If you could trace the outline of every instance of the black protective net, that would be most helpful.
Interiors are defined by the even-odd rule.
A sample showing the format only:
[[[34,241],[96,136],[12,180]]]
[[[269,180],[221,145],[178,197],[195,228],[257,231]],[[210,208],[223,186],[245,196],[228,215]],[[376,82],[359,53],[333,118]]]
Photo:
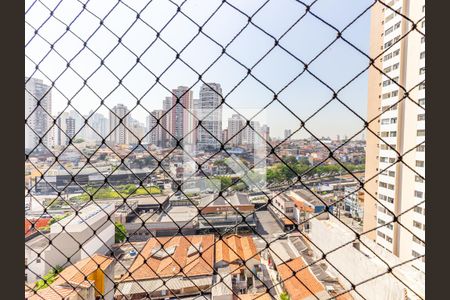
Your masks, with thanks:
[[[426,226],[410,218],[413,213],[424,214],[424,192],[415,190],[411,196],[421,200],[406,207],[366,187],[370,184],[394,190],[394,182],[382,182],[379,175],[402,173],[424,183],[423,161],[409,159],[411,155],[424,151],[424,128],[413,129],[422,138],[414,139],[413,146],[392,144],[400,125],[389,131],[379,131],[380,122],[398,122],[391,112],[400,114],[414,105],[421,119],[425,112],[424,99],[416,95],[425,88],[423,78],[411,83],[405,75],[393,76],[391,70],[406,62],[408,55],[415,55],[406,43],[424,40],[424,9],[418,18],[414,17],[419,3],[412,1],[362,1],[356,5],[344,24],[334,25],[332,14],[321,16],[328,1],[254,1],[250,4],[239,1],[85,1],[77,0],[27,1],[25,14],[26,34],[25,48],[27,69],[25,83],[26,185],[25,297],[31,299],[226,299],[423,299],[422,278],[413,263],[424,260],[425,254],[413,251],[412,258],[399,260],[374,242],[386,227],[424,247],[426,241],[415,230]],[[387,97],[396,98],[367,117],[353,108],[345,100],[346,91],[367,75],[378,78],[374,88],[390,85],[394,88]],[[334,122],[320,117],[322,112],[337,104],[347,112],[334,117],[354,119],[361,125],[355,133],[338,144],[327,143],[314,130],[314,122]],[[323,72],[316,72],[314,66],[338,44],[348,49],[347,60],[362,59],[364,67],[338,83],[329,81]],[[372,174],[342,161],[342,156],[361,133],[367,137],[366,149],[371,139],[392,157],[376,157],[384,160]],[[295,85],[306,76],[327,96],[307,115],[287,103],[283,92],[292,88],[301,97],[302,91]],[[363,194],[366,210],[368,203],[389,216],[389,220],[375,222],[371,228],[358,226],[344,212],[344,200]],[[379,12],[380,33],[386,35],[376,50],[354,42],[352,33],[362,19],[375,16]],[[289,158],[283,152],[299,133],[309,137],[307,141],[327,155],[303,165]],[[304,22],[313,22],[318,30],[313,35],[330,34],[334,37],[322,45],[307,40],[308,56],[284,43],[287,37],[301,41],[304,36],[298,29]],[[279,118],[291,118],[294,129],[286,131],[283,139],[271,139],[257,121],[264,114],[272,120],[272,107],[278,107]],[[231,99],[247,88],[250,80],[267,94],[264,104],[248,112]],[[271,84],[265,74],[277,71],[269,58],[274,52],[281,53],[297,66],[295,74],[284,74],[285,84]],[[238,125],[232,130],[229,120],[227,135],[214,127],[223,110],[231,111]],[[277,16],[267,22],[258,16],[271,10],[275,4],[292,11],[290,19]],[[215,103],[196,109],[191,90],[200,87]],[[155,90],[163,91],[168,96],[161,110],[151,109],[149,103]],[[223,70],[231,74],[233,85],[222,88],[214,83],[214,74]],[[317,187],[334,179],[341,183],[331,197]],[[250,28],[261,37],[262,45],[246,45]],[[243,139],[248,140],[247,161],[235,149]],[[230,24],[222,17],[224,13],[240,16],[241,25]],[[130,116],[136,113],[147,115],[145,130]],[[254,55],[249,59],[233,49],[241,43]],[[211,57],[194,57],[206,43],[211,51]],[[396,67],[382,64],[397,54],[401,51]],[[92,108],[89,114],[83,114],[83,98],[88,99]],[[110,99],[119,94],[125,106],[113,105]],[[344,189],[342,182],[353,181],[354,189]],[[185,77],[190,85],[173,89],[174,84],[182,84]],[[59,113],[52,111],[52,102],[59,101]],[[109,120],[101,120],[98,112],[109,113]],[[189,189],[190,183],[200,187],[200,192]],[[86,135],[96,141],[86,146]],[[376,93],[381,104],[386,96]],[[188,122],[193,126],[177,127]],[[392,29],[384,25],[392,21]],[[153,62],[166,59],[159,65]]]

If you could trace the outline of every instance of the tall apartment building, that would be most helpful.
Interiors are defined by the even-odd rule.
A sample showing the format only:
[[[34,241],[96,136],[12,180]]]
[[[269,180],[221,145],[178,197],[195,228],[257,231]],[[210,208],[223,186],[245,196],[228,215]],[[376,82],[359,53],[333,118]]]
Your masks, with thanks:
[[[366,235],[384,248],[404,261],[425,254],[425,244],[419,240],[425,240],[425,205],[421,204],[425,199],[425,181],[407,167],[409,166],[424,177],[425,155],[425,145],[421,144],[425,138],[425,37],[417,31],[409,32],[412,24],[398,13],[403,14],[415,22],[421,20],[417,29],[425,33],[425,1],[394,0],[388,4],[395,12],[377,3],[372,9],[371,24],[371,40],[370,57],[378,57],[374,64],[391,78],[389,78],[372,67],[369,73],[368,120],[376,119],[368,126],[379,135],[367,134],[366,155],[366,179],[381,173],[365,184],[366,190],[364,208],[364,231],[388,224]],[[416,207],[399,217],[399,223],[387,224],[393,219],[387,208],[397,216],[412,207]],[[425,260],[421,258],[413,261],[412,265],[420,270],[425,271]],[[407,99],[397,102],[404,97],[404,91],[401,87],[405,88],[410,98],[417,102],[420,106]],[[397,155],[396,151],[402,155],[402,162],[396,163]],[[386,208],[377,203],[373,197],[383,204]],[[404,227],[412,231],[414,235],[407,231]]]
[[[66,134],[67,130],[66,128],[67,124],[66,120],[70,117],[68,112],[64,112],[60,114],[59,113],[56,119],[57,124],[57,128],[55,128],[56,138],[55,136],[56,141],[56,145],[66,145],[68,141],[67,142],[68,138]]]
[[[66,127],[66,134],[69,139],[72,139],[75,135],[76,131],[75,130],[75,119],[71,117],[69,117],[65,119]]]
[[[140,140],[141,144],[144,142],[143,139],[146,133],[145,126],[145,125],[134,119],[130,116],[129,119],[129,124],[128,129],[129,127],[128,138],[128,144],[137,145]]]
[[[198,102],[195,108],[197,118],[201,121],[202,126],[199,126],[197,132],[197,144],[200,149],[212,148],[215,149],[219,148],[222,134],[222,89],[219,83],[208,83],[202,85],[200,90]]]
[[[262,140],[262,133],[260,123],[257,121],[252,120],[251,122],[250,120],[250,125],[245,127],[242,131],[242,144],[247,145],[254,145],[259,144]]]
[[[245,120],[238,114],[233,114],[231,118],[228,119],[228,137],[230,140],[227,144],[232,146],[234,147],[238,146],[242,144],[242,130],[245,125]]]
[[[180,141],[182,138],[182,143],[186,145],[187,144],[193,145],[196,140],[195,119],[193,115],[193,92],[187,87],[183,86],[179,86],[178,88],[172,90],[173,95],[171,99],[171,103],[170,107],[174,107],[169,111],[169,123],[170,121],[169,129],[174,139],[171,139],[175,142],[174,138]]]
[[[54,141],[54,136],[53,132],[49,132],[53,121],[51,116],[52,110],[52,102],[51,87],[43,83],[42,80],[34,78],[25,78],[26,83],[25,88],[25,117],[29,126],[25,125],[25,149],[32,149],[39,143],[39,139],[42,138],[42,143],[48,146],[53,145]]]
[[[148,143],[151,144],[155,145],[159,147],[163,147],[164,143],[163,137],[165,132],[163,128],[164,127],[163,120],[165,111],[163,110],[153,110],[150,115],[146,117],[146,130],[148,134],[147,137]],[[159,123],[158,125],[158,121],[159,119]]]
[[[108,135],[109,124],[109,120],[104,115],[100,113],[96,113],[92,114],[92,110],[89,114],[88,124],[93,128],[91,128],[87,127],[85,139],[92,141],[100,141],[105,137]]]
[[[110,126],[111,134],[109,137],[109,141],[113,144],[128,144],[129,138],[129,129],[127,129],[129,126],[129,122],[130,116],[126,114],[128,114],[129,110],[125,105],[121,104],[117,104],[117,105],[113,107],[110,113]]]
[[[270,127],[267,125],[265,124],[261,126],[261,132],[262,136],[265,141],[270,141]]]
[[[290,137],[292,133],[292,130],[290,129],[285,129],[284,132],[284,140],[288,140],[292,137]]]

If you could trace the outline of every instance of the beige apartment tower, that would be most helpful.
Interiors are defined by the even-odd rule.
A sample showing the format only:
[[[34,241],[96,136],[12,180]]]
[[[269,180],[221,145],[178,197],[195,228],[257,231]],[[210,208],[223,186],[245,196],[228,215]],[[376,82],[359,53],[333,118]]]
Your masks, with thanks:
[[[387,3],[392,9],[378,3],[372,8],[370,56],[376,59],[369,72],[368,99],[368,111],[369,129],[373,132],[367,131],[364,218],[364,231],[370,231],[367,235],[379,245],[404,260],[408,260],[425,255],[425,214],[425,171],[425,40],[425,0],[394,0]],[[413,261],[412,265],[421,271],[425,271],[425,258],[421,257]],[[404,16],[417,23],[417,30],[412,29],[413,23],[407,20]],[[393,212],[399,222],[391,223],[393,216],[389,211]],[[402,161],[397,163],[399,153]],[[380,73],[377,68],[383,71],[387,76]]]

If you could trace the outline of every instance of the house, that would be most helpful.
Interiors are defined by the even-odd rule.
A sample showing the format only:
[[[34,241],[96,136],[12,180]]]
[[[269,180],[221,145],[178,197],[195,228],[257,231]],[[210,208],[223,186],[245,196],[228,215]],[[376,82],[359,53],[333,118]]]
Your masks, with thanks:
[[[195,296],[205,293],[209,293],[213,282],[214,250],[214,235],[192,235],[188,236],[179,236],[151,238],[137,255],[127,274],[119,281],[117,290],[115,296],[116,299],[162,299],[170,297],[176,297]]]
[[[215,247],[215,267],[218,271],[219,274],[231,274],[231,286],[227,286],[229,290],[239,294],[240,293],[244,294],[253,289],[258,285],[257,279],[255,276],[260,270],[260,256],[253,241],[252,236],[241,236],[233,234],[217,240]],[[213,299],[215,296],[213,292]],[[232,295],[234,293],[228,293]]]
[[[33,283],[45,274],[55,266],[68,266],[97,253],[102,254],[106,254],[110,251],[111,247],[114,242],[115,231],[115,227],[112,221],[108,221],[109,215],[113,215],[114,205],[110,204],[91,204],[68,216],[61,220],[50,225],[50,232],[44,235],[40,235],[30,240],[25,243],[25,258],[27,267],[25,271],[25,275],[27,283]],[[96,234],[92,234],[95,229]],[[70,261],[66,258],[69,257]]]
[[[235,193],[230,195],[220,196],[217,194],[210,194],[206,195],[200,199],[198,207],[200,211],[198,218],[200,232],[209,233],[216,232],[217,230],[222,231],[230,230],[232,228],[240,232],[248,232],[252,230],[249,228],[256,228],[255,217],[255,205],[251,203],[247,194],[243,193]]]
[[[113,272],[114,266],[112,258],[97,254],[92,255],[94,256],[83,259],[72,265],[67,267],[59,274],[54,282],[47,287],[36,291],[28,291],[24,298],[31,300],[40,300],[45,299],[54,300],[58,299],[83,300],[92,300],[100,298],[107,300],[112,300],[114,291]]]
[[[269,205],[269,210],[284,230],[291,230],[295,227],[294,222],[294,203],[292,199],[286,194],[280,194],[272,199],[271,205]]]
[[[334,289],[328,288],[317,278],[303,258],[300,256],[277,266],[277,270],[284,289],[292,300],[326,299],[347,300],[353,299],[349,293],[342,293],[338,295],[334,295]],[[333,296],[337,296],[334,299]]]

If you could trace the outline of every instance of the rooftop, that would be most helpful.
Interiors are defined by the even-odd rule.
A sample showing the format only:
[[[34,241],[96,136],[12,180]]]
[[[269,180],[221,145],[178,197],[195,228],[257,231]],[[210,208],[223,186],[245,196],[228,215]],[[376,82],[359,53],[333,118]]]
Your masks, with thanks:
[[[194,235],[190,236],[162,237],[149,239],[145,246],[137,255],[129,271],[132,274],[122,279],[126,281],[156,279],[175,276],[188,277],[206,275],[212,275],[213,271],[214,257],[214,235]]]
[[[259,260],[260,258],[255,245],[251,236],[241,236],[233,234],[226,237],[216,242],[216,262],[223,261],[230,264],[235,263],[239,261],[243,261],[245,262],[251,259]]]
[[[52,300],[55,299],[67,299],[66,297],[73,295],[79,295],[79,288],[88,288],[94,285],[90,280],[85,280],[85,278],[95,272],[99,268],[104,271],[113,262],[112,258],[96,254],[91,257],[82,260],[66,268],[61,272],[56,280],[48,287],[40,290],[36,293],[31,294],[27,299],[31,300],[44,299]]]
[[[276,266],[284,286],[291,300],[298,300],[312,298],[328,298],[330,297],[323,286],[310,270],[301,256],[289,261]]]

